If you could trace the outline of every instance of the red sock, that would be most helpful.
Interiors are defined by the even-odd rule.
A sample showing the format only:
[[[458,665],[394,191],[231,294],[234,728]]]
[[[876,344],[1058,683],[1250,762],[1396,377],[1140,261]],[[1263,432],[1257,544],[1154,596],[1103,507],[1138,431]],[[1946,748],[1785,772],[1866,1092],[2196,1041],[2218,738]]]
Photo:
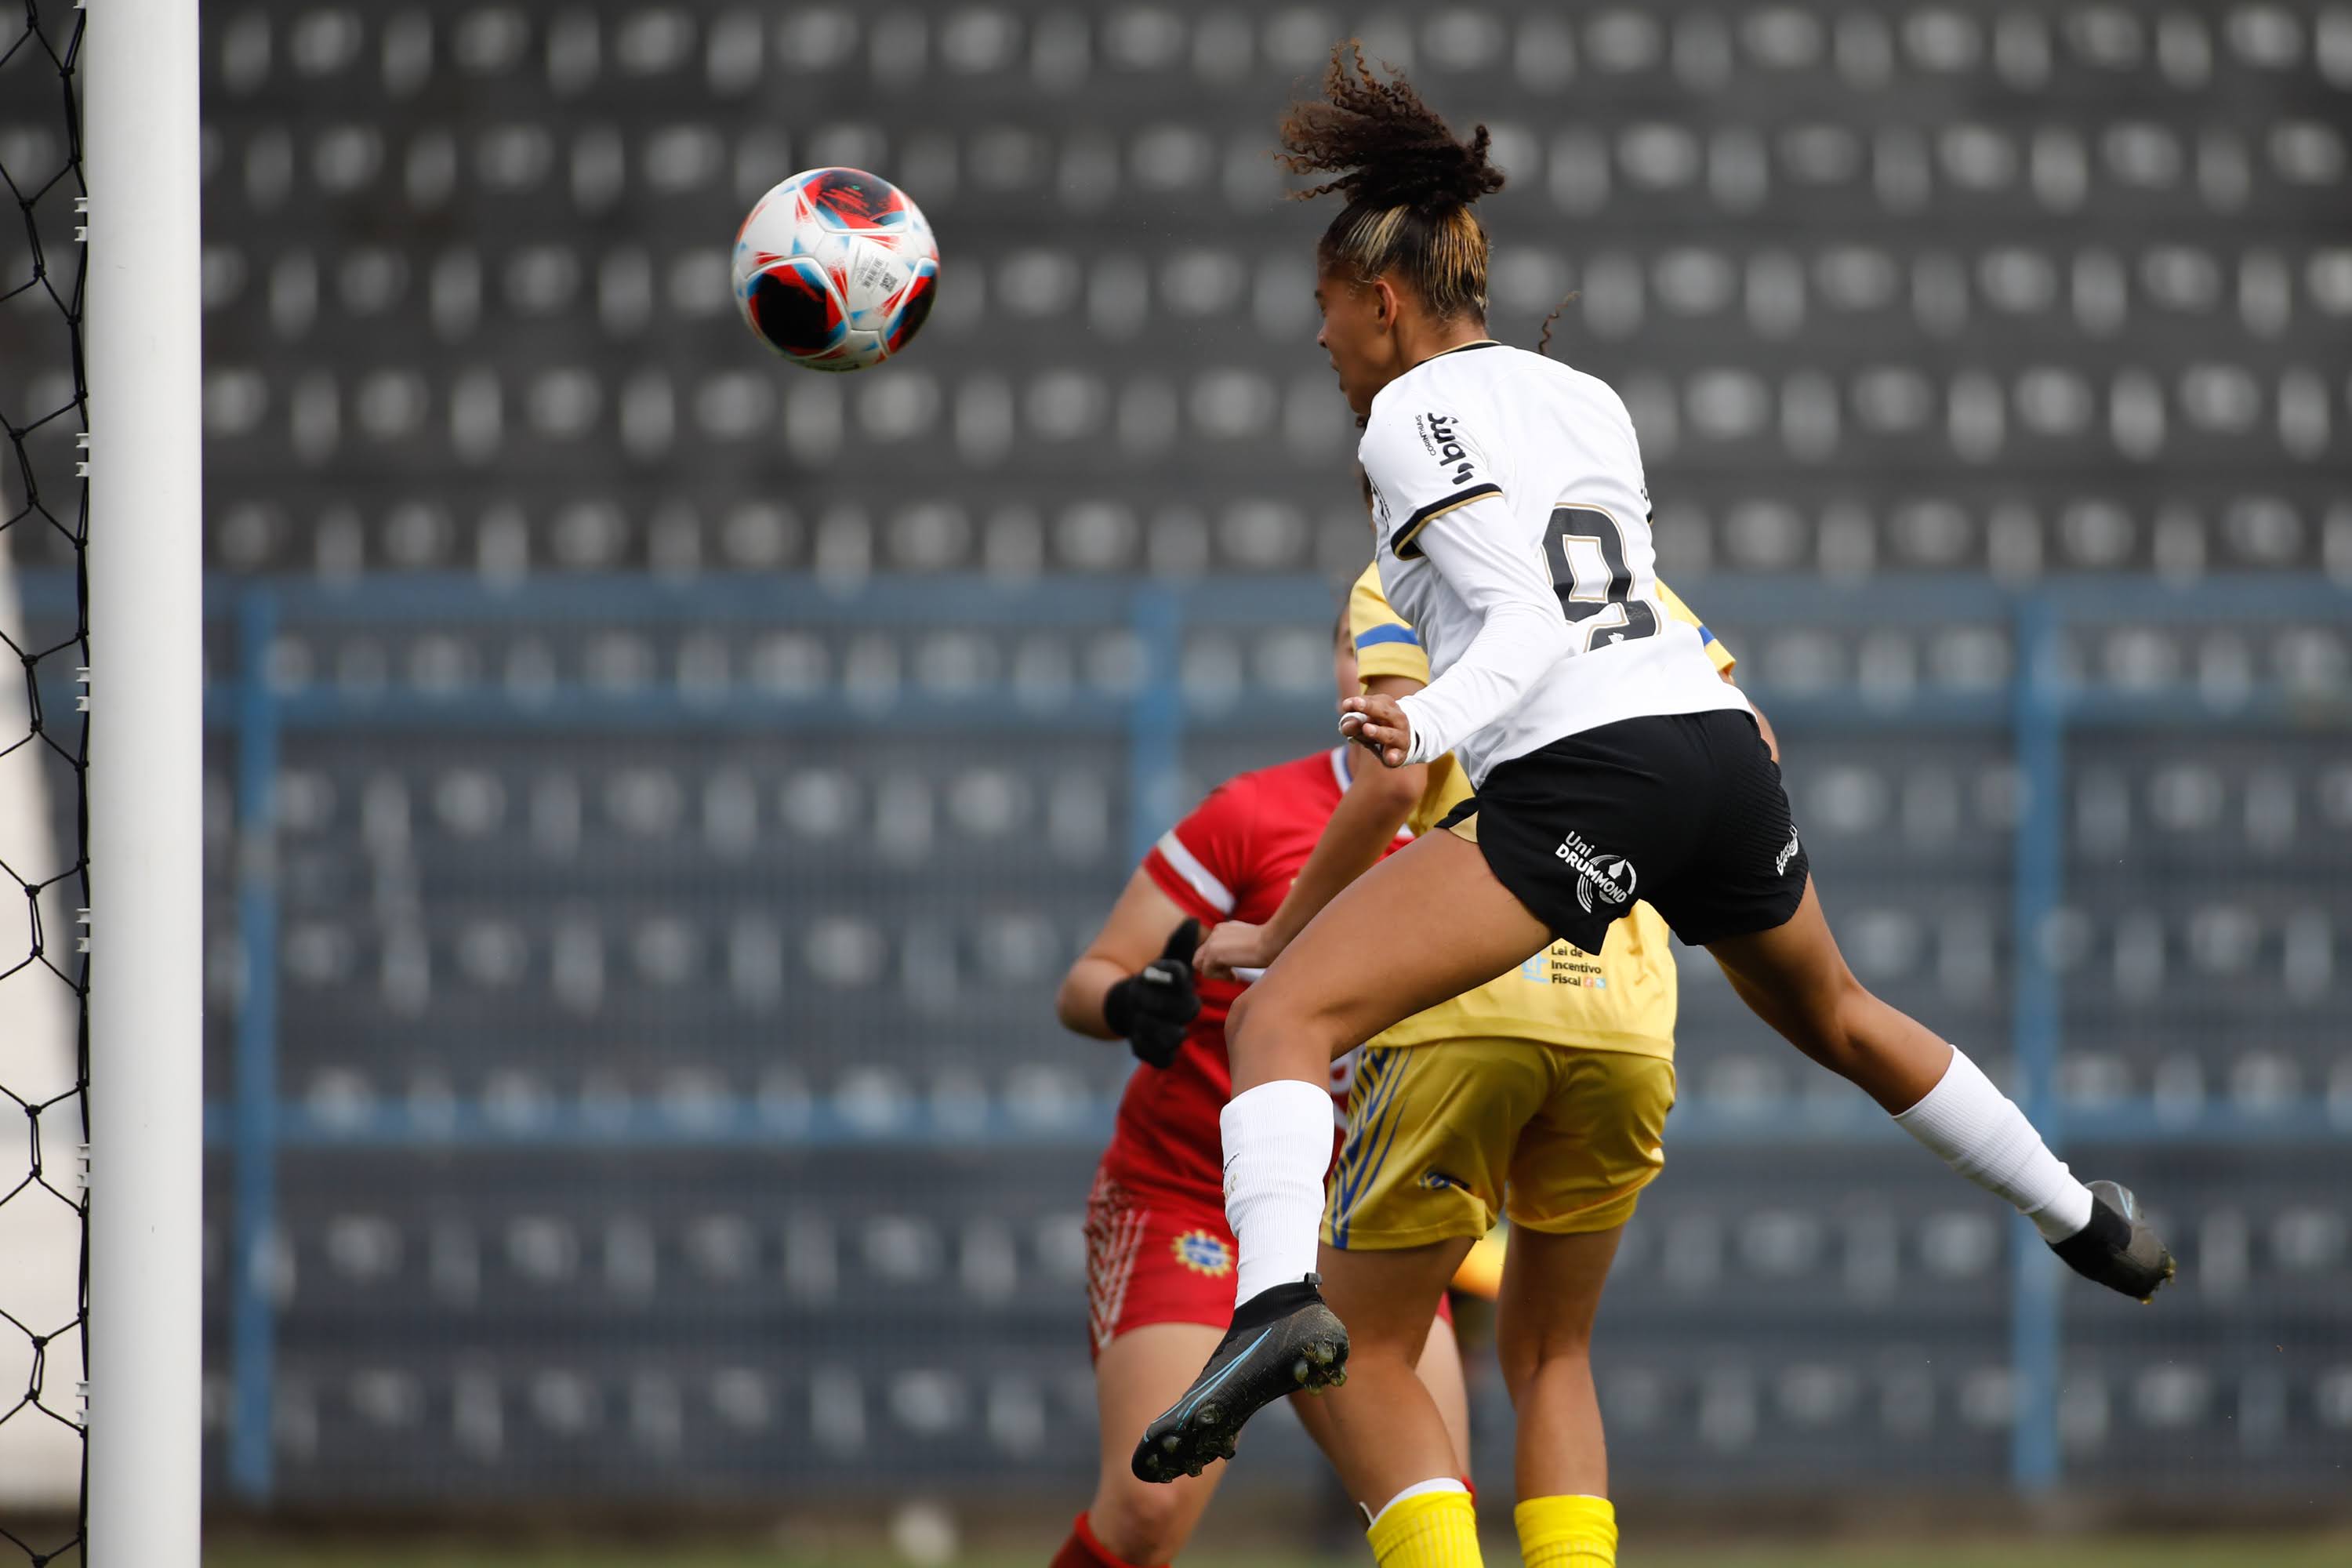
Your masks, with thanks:
[[[1052,1559],[1049,1568],[1134,1568],[1108,1550],[1094,1534],[1085,1512],[1081,1512],[1075,1520],[1070,1534]]]

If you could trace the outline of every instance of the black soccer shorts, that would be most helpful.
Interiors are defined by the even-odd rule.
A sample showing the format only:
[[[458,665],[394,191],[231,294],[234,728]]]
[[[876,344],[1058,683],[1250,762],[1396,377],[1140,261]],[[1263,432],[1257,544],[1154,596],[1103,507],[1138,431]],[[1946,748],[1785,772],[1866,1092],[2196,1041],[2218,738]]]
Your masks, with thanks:
[[[1685,944],[1697,945],[1776,928],[1795,914],[1810,872],[1778,768],[1748,711],[1720,710],[1691,714],[1641,717],[1581,731],[1495,766],[1474,797],[1458,805],[1442,825],[1476,841],[1496,878],[1559,937],[1598,954],[1611,925],[1641,899],[1651,902]]]

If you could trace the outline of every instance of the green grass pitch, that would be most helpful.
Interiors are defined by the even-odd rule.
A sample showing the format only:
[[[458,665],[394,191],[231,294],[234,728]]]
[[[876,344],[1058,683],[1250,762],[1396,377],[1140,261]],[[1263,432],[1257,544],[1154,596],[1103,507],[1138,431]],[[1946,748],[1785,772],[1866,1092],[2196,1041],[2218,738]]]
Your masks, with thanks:
[[[1805,1546],[1785,1543],[1734,1548],[1630,1546],[1625,1568],[2342,1568],[2352,1560],[2352,1535],[2244,1535],[2184,1539],[2017,1540],[1948,1545],[1904,1542]],[[357,1544],[272,1544],[225,1542],[207,1546],[206,1568],[646,1568],[650,1561],[665,1568],[906,1568],[887,1555],[809,1555],[778,1548],[666,1547],[651,1552],[643,1545],[606,1550],[579,1545],[499,1548],[420,1542],[373,1547]],[[1187,1558],[1192,1568],[1334,1568],[1340,1563],[1370,1563],[1370,1556],[1315,1557],[1206,1552]],[[1044,1568],[1046,1551],[1032,1558],[982,1553],[959,1560],[957,1568]],[[1487,1542],[1487,1561],[1499,1566],[1517,1561],[1507,1540]]]

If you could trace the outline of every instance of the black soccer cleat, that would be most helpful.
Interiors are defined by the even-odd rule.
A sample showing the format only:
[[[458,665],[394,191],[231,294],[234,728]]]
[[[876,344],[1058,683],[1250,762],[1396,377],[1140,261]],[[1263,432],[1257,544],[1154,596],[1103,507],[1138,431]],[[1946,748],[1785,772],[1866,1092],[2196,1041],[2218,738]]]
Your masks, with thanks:
[[[1150,1424],[1135,1451],[1130,1469],[1141,1480],[1165,1484],[1181,1476],[1198,1476],[1211,1460],[1233,1458],[1240,1428],[1259,1409],[1287,1394],[1343,1384],[1349,1344],[1345,1328],[1319,1296],[1319,1277],[1310,1273],[1301,1281],[1268,1289],[1239,1306],[1230,1329],[1194,1383],[1169,1410]]]
[[[2048,1245],[2076,1273],[2144,1303],[2177,1274],[2177,1262],[2160,1238],[2140,1215],[2131,1191],[2107,1180],[2087,1184],[2095,1201],[2092,1217],[2083,1231]]]

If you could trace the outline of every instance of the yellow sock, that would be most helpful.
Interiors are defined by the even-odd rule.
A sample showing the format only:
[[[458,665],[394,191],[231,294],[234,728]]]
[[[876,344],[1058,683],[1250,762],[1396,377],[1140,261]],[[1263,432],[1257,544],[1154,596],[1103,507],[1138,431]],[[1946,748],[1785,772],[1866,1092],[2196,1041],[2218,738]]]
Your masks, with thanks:
[[[1516,1505],[1515,1519],[1526,1568],[1614,1568],[1618,1534],[1612,1506],[1607,1499],[1580,1495],[1562,1495],[1528,1500]]]
[[[1397,1500],[1384,1510],[1368,1531],[1368,1539],[1381,1568],[1483,1568],[1477,1537],[1475,1507],[1468,1494],[1452,1490],[1420,1494]]]

